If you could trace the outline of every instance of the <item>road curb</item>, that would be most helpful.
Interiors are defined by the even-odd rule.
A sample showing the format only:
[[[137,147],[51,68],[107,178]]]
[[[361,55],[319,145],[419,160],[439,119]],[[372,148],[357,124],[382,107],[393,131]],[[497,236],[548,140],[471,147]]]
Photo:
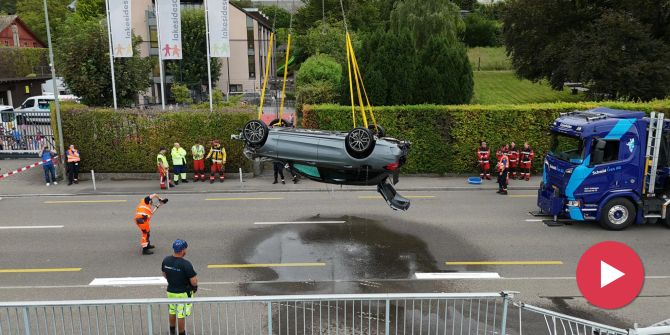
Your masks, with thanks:
[[[193,191],[158,191],[164,194],[177,194],[181,195],[196,194],[206,194],[259,193],[299,193],[322,192],[376,192],[376,188],[369,188],[365,188],[321,189],[308,189],[276,190],[259,189],[219,190]],[[109,191],[69,193],[43,194],[0,194],[0,197],[11,198],[42,197],[57,197],[80,196],[123,195],[143,195],[155,191],[149,190],[147,191],[121,191],[117,192]],[[398,188],[397,191],[402,192],[432,191],[437,192],[483,191],[492,191],[498,189],[494,187],[482,187],[478,188],[468,187],[417,187],[415,188]],[[509,192],[520,191],[535,191],[538,187],[510,187]]]

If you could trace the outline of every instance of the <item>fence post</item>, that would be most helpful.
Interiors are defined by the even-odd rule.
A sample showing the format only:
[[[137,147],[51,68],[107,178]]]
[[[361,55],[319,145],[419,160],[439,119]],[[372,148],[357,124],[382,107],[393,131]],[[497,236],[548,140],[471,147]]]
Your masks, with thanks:
[[[502,294],[503,298],[503,308],[501,326],[502,327],[501,331],[501,335],[506,335],[506,328],[508,312],[509,296],[507,293],[503,292]]]
[[[28,307],[24,307],[23,312],[23,317],[25,332],[26,335],[30,335],[31,334],[30,327],[29,316],[29,312]]]
[[[272,335],[272,302],[270,301],[269,300],[267,304],[268,306],[268,335]]]
[[[152,305],[150,304],[148,305],[147,306],[147,318],[148,318],[147,322],[148,330],[148,334],[153,334],[153,328],[152,309]]]
[[[98,190],[97,189],[96,185],[95,176],[94,170],[91,170],[91,176],[93,184],[94,191]]]
[[[385,309],[385,335],[390,335],[390,300],[388,299],[386,300]]]
[[[242,184],[243,182],[243,177],[242,170],[243,169],[239,168],[239,179],[242,186],[244,184]]]

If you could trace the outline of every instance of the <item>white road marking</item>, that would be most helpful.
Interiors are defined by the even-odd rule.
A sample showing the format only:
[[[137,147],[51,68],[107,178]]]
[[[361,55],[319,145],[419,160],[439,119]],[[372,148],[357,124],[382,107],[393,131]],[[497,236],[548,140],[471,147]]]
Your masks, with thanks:
[[[541,222],[544,220],[540,219],[525,219],[525,222]]]
[[[163,277],[127,277],[123,278],[95,278],[88,286],[120,286],[143,285],[167,285],[167,280]]]
[[[53,225],[51,226],[0,226],[0,229],[55,229],[62,228],[65,226],[61,225]]]
[[[497,279],[501,278],[498,273],[494,272],[448,272],[446,273],[415,273],[416,279]]]
[[[346,221],[292,221],[282,222],[276,221],[278,222],[254,222],[255,225],[274,225],[295,224],[320,224],[318,223],[325,224],[337,224],[346,223]]]

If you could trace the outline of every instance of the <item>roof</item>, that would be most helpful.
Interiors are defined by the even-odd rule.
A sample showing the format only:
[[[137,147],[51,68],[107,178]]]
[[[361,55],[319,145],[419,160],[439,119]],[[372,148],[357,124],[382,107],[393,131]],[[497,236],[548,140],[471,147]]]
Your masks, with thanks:
[[[15,22],[19,24],[37,41],[43,46],[47,45],[22,21],[18,15],[0,15],[0,32],[7,28]]]
[[[630,126],[636,120],[644,118],[646,114],[640,111],[622,110],[601,107],[585,111],[577,111],[563,114],[553,123],[552,130],[574,136],[580,136],[580,134],[591,134],[597,131],[608,131],[617,127],[619,123]]]
[[[234,7],[256,20],[259,24],[264,26],[265,27],[271,31],[272,27],[271,23],[268,18],[263,15],[263,14],[259,12],[257,8],[243,8],[233,2],[229,2],[229,6],[230,5]]]

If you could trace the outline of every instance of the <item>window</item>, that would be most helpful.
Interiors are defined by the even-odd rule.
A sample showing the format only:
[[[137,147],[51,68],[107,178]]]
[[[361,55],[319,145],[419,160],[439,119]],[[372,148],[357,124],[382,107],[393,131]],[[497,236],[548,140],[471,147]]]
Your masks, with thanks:
[[[249,78],[256,78],[255,69],[255,57],[254,55],[250,55],[248,56],[249,74]]]
[[[552,133],[551,145],[549,153],[553,156],[561,160],[578,164],[581,162],[584,144],[582,139],[559,133]]]
[[[33,42],[33,48],[37,48],[37,43],[35,42]]]
[[[152,48],[158,48],[158,41],[157,30],[157,26],[153,25],[151,25],[149,26],[150,46]]]
[[[247,16],[246,20],[247,30],[247,36],[248,58],[248,66],[249,78],[256,78],[256,74],[255,72],[256,68],[255,55],[254,31],[254,23],[251,17]]]
[[[9,45],[9,41],[7,40],[5,40],[4,43],[7,48]]]
[[[612,162],[619,160],[620,140],[602,140],[594,139],[592,142],[591,154],[593,158],[592,161],[594,165]],[[600,148],[598,147],[598,143],[603,143],[604,147]],[[602,161],[599,156],[601,155],[600,151],[602,151]]]
[[[229,88],[229,90],[231,93],[242,92],[243,90],[243,85],[239,84],[231,84]]]
[[[23,106],[23,108],[29,108],[34,107],[34,101],[35,103],[34,99],[29,99],[27,100],[26,100]]]

